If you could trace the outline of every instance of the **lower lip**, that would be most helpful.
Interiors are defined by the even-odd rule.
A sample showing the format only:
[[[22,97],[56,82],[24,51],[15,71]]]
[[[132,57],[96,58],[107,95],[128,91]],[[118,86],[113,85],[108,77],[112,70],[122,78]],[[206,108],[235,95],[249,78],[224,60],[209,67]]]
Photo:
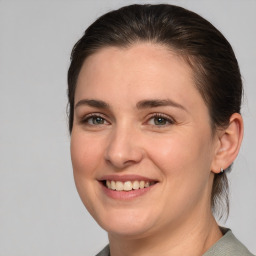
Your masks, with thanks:
[[[146,188],[134,190],[128,191],[118,191],[109,189],[101,183],[102,188],[105,194],[109,197],[113,199],[124,200],[130,200],[141,196],[150,191],[156,184],[150,186]]]

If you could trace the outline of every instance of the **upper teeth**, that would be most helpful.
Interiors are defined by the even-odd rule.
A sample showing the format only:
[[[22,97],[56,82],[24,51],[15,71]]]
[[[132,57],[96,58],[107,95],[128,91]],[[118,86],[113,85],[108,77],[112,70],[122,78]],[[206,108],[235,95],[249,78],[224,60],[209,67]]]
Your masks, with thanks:
[[[106,186],[110,189],[120,191],[131,191],[132,189],[136,190],[138,189],[142,189],[148,187],[154,183],[155,182],[143,181],[124,181],[126,182],[118,181],[113,181],[107,180],[106,182]]]

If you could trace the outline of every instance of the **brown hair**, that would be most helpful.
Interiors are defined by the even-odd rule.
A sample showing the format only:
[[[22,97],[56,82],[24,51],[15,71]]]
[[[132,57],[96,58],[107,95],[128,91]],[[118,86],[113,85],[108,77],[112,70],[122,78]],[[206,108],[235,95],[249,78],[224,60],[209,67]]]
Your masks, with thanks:
[[[213,132],[218,128],[222,128],[228,125],[230,116],[234,113],[240,113],[241,100],[242,94],[242,82],[239,67],[235,56],[231,46],[222,34],[209,22],[195,13],[180,7],[166,4],[152,5],[130,5],[111,12],[107,13],[99,18],[91,25],[87,29],[82,37],[75,45],[72,51],[71,58],[71,63],[68,72],[68,94],[69,106],[68,110],[69,120],[69,131],[72,133],[74,109],[74,98],[77,78],[84,61],[87,57],[102,48],[107,46],[128,47],[137,42],[151,42],[163,45],[176,52],[188,62],[194,72],[194,77],[196,86],[203,98],[208,108],[211,119],[211,123]],[[226,171],[231,171],[231,166],[222,174],[215,174],[212,191],[211,204],[213,212],[221,217],[225,212],[222,206],[226,206],[226,214],[229,210],[228,189],[228,181],[226,175]]]

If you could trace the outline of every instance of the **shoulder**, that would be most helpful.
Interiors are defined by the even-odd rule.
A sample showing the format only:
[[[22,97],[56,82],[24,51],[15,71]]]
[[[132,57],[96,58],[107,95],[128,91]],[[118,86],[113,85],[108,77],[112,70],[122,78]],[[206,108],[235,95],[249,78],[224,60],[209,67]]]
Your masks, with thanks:
[[[103,250],[99,252],[96,256],[110,256],[110,250],[108,244]]]
[[[254,255],[250,253],[248,249],[236,238],[230,229],[221,228],[224,234],[223,237],[208,250],[203,256],[254,256]]]

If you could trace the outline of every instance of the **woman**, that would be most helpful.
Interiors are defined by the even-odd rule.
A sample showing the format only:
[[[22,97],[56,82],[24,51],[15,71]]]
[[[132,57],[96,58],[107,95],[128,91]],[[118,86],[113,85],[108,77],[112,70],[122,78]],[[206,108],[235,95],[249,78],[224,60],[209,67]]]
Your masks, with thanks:
[[[225,205],[228,213],[228,185],[226,175],[237,155],[241,144],[243,132],[243,123],[240,111],[242,88],[241,76],[236,58],[230,45],[221,33],[208,22],[198,15],[182,8],[170,5],[131,5],[103,15],[91,25],[73,48],[68,76],[69,124],[71,136],[71,155],[76,186],[82,201],[90,213],[100,226],[108,232],[109,244],[99,255],[119,256],[124,255],[252,255],[235,237],[229,229],[219,227],[213,215],[222,215],[225,210],[221,203]]]

